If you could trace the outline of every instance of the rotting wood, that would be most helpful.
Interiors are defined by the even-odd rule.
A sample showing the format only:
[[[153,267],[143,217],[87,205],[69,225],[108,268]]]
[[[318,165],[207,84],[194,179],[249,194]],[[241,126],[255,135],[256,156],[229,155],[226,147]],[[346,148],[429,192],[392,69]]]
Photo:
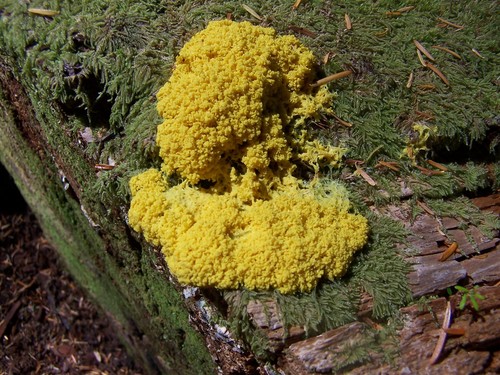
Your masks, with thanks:
[[[303,327],[293,326],[285,328],[284,324],[280,315],[276,301],[272,300],[263,302],[258,300],[251,300],[247,306],[247,310],[255,326],[257,327],[265,333],[269,340],[269,350],[275,353],[281,352],[286,347],[295,342],[299,341],[305,337],[305,331]]]
[[[289,347],[281,367],[289,374],[309,372],[327,373],[333,370],[341,363],[345,360],[345,356],[344,349],[350,344],[363,339],[363,334],[366,328],[365,324],[359,322],[355,322],[324,333],[318,336],[294,344]]]
[[[438,374],[449,373],[466,374],[490,371],[494,373],[500,361],[499,352],[495,350],[500,336],[500,287],[483,286],[476,291],[486,298],[480,302],[478,313],[466,306],[463,311],[456,309],[460,300],[460,295],[455,295],[449,299],[450,306],[455,310],[449,327],[466,333],[458,336],[449,335],[439,359],[433,366],[429,362],[438,338],[447,307],[447,299],[443,297],[429,301],[423,305],[414,305],[401,309],[404,325],[399,332],[399,355],[395,362],[391,365],[381,363],[382,358],[375,353],[371,354],[372,362],[348,370],[350,374],[380,373],[385,374],[418,373]],[[280,368],[287,374],[303,375],[330,372],[341,359],[341,349],[346,343],[358,340],[362,331],[368,327],[358,321],[327,332],[321,335],[293,344],[285,351],[285,355],[280,362]]]
[[[431,367],[429,362],[437,341],[446,306],[446,298],[431,300],[424,305],[414,305],[401,309],[406,324],[399,333],[399,346],[400,354],[394,367],[385,364],[378,353],[370,353],[371,363],[350,369],[348,373],[359,374],[374,372],[388,374],[399,374],[403,368],[413,373],[425,372],[432,374],[454,371],[469,373],[478,369],[495,369],[495,363],[500,363],[499,355],[491,349],[500,336],[497,328],[486,332],[489,324],[499,326],[500,314],[497,306],[500,302],[500,288],[483,286],[477,292],[485,296],[485,300],[481,300],[479,314],[467,305],[464,311],[456,311],[461,295],[454,295],[450,300],[451,306],[455,308],[450,328],[464,334],[449,336],[437,362]],[[408,275],[413,298],[436,294],[446,295],[446,289],[461,283],[493,283],[500,279],[500,238],[488,239],[476,227],[469,225],[466,236],[461,220],[450,217],[440,218],[425,212],[409,223],[409,207],[399,207],[387,210],[387,214],[403,222],[412,234],[408,239],[408,260],[414,263],[414,270]],[[360,340],[360,332],[371,327],[368,323],[354,322],[326,332],[321,335],[300,340],[305,333],[302,327],[289,327],[289,332],[296,332],[291,340],[285,338],[282,321],[276,304],[273,300],[265,303],[252,301],[246,306],[254,323],[273,342],[272,349],[278,356],[278,368],[286,374],[312,374],[330,372],[341,363],[341,349],[345,343]],[[371,296],[364,292],[361,297],[358,316],[359,320],[370,319],[373,302]],[[500,194],[473,201],[481,209],[494,211],[500,203]],[[443,262],[439,261],[440,254],[453,239],[464,251]]]
[[[466,271],[461,264],[455,261],[439,262],[437,257],[433,255],[430,256],[418,257],[414,266],[414,269],[409,275],[410,286],[414,299],[424,295],[433,294],[443,290],[458,283],[465,278],[467,274]]]

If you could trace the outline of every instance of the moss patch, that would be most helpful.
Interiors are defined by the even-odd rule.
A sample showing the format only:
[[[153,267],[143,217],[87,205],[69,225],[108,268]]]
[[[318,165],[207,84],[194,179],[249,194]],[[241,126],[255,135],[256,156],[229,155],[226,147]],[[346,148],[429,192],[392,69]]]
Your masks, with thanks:
[[[482,0],[472,2],[442,1],[410,1],[403,4],[389,1],[305,1],[293,12],[289,0],[269,1],[250,0],[244,3],[259,13],[260,21],[244,9],[239,1],[190,1],[84,1],[79,4],[67,1],[33,2],[29,5],[61,11],[56,17],[29,16],[26,4],[1,0],[0,52],[18,65],[17,77],[29,90],[28,94],[37,107],[37,116],[53,147],[61,147],[60,156],[75,165],[73,175],[82,188],[84,204],[100,214],[94,218],[109,236],[125,242],[126,231],[109,235],[106,215],[123,222],[130,197],[127,185],[131,176],[160,163],[154,142],[156,127],[161,121],[155,110],[154,94],[169,76],[177,53],[187,40],[212,20],[223,19],[231,12],[233,19],[273,27],[280,35],[293,33],[321,59],[328,55],[318,69],[326,75],[348,69],[355,74],[330,84],[329,88],[336,96],[332,109],[339,118],[354,125],[348,128],[329,115],[308,124],[311,135],[327,143],[347,145],[351,162],[339,170],[302,168],[301,175],[344,180],[357,209],[367,214],[372,230],[369,243],[356,259],[345,280],[334,283],[326,282],[311,293],[278,298],[287,321],[305,323],[314,333],[354,319],[357,297],[362,290],[374,296],[375,312],[381,319],[394,315],[398,308],[409,300],[405,274],[408,269],[398,257],[394,245],[405,235],[391,236],[393,223],[368,212],[367,205],[379,207],[400,201],[402,186],[413,193],[411,199],[425,201],[437,212],[446,212],[452,202],[459,202],[460,210],[469,215],[468,204],[459,197],[499,189],[498,149],[500,142],[497,96],[500,56],[496,39],[498,21],[494,2]],[[419,143],[415,123],[434,127],[436,131],[412,158],[402,157],[404,148]],[[449,86],[433,71],[419,62],[414,41],[418,41],[433,54],[435,61],[428,60],[446,76]],[[131,276],[141,269],[141,257],[130,251],[121,253],[118,258]],[[232,321],[241,334],[250,326],[244,312],[237,311]],[[94,175],[93,163],[116,163],[115,169]],[[378,184],[371,187],[356,171],[355,163]],[[493,219],[473,216],[487,229],[499,225]],[[428,158],[441,163],[448,170],[442,171],[427,163]],[[344,20],[346,12],[352,20],[352,30],[347,30]],[[81,136],[88,128],[93,133],[93,141]],[[397,12],[402,5],[415,7],[409,11]],[[75,141],[65,147],[63,134]],[[379,162],[394,163],[396,171]],[[447,48],[461,57],[456,56],[434,45]],[[248,340],[258,341],[257,336],[246,335]]]

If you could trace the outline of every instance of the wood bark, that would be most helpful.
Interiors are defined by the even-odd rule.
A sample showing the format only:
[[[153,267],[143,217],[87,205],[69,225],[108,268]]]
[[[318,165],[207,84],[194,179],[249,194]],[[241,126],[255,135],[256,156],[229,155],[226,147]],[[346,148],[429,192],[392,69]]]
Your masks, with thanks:
[[[265,305],[253,303],[248,305],[248,310],[254,321],[268,337],[279,354],[280,369],[287,374],[316,374],[337,371],[355,374],[378,373],[389,374],[412,373],[443,374],[499,373],[500,369],[500,354],[498,347],[500,340],[500,289],[498,285],[500,278],[500,245],[499,232],[492,238],[487,238],[477,227],[459,228],[458,221],[453,218],[438,218],[430,214],[422,214],[412,223],[406,220],[408,213],[397,207],[398,214],[392,217],[400,217],[412,233],[407,248],[413,254],[407,258],[413,265],[413,270],[408,276],[413,296],[417,301],[421,296],[440,295],[444,297],[422,301],[400,310],[403,323],[397,334],[397,356],[391,365],[381,352],[368,351],[369,363],[362,365],[355,363],[347,367],[338,367],[346,362],[345,345],[358,343],[366,338],[365,331],[380,328],[371,318],[371,297],[362,298],[358,315],[360,321],[347,324],[314,337],[302,339],[304,332],[302,327],[291,327],[287,335],[283,334],[282,322],[271,300]],[[477,311],[468,298],[462,310],[460,306],[462,295],[456,294],[449,298],[452,309],[451,332],[457,333],[447,335],[444,347],[440,353],[437,363],[431,365],[430,360],[438,340],[447,303],[448,290],[458,284],[467,285],[469,289],[478,284],[484,285],[474,291],[485,299],[477,299],[479,307]],[[500,206],[500,193],[472,200],[481,209],[498,213]],[[445,261],[438,260],[446,247],[441,227],[458,243],[458,251]]]

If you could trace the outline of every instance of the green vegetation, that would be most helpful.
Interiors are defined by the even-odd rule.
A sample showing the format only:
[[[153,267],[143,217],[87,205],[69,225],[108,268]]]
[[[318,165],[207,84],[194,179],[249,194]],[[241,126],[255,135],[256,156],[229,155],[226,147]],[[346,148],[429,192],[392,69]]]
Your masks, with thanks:
[[[337,94],[332,108],[341,120],[352,123],[348,128],[331,116],[310,124],[310,132],[325,142],[349,148],[348,158],[355,161],[378,185],[372,186],[357,174],[354,163],[348,163],[340,170],[320,169],[321,177],[340,179],[348,189],[356,210],[369,218],[371,231],[369,243],[359,254],[345,277],[333,282],[324,282],[311,293],[285,296],[275,292],[226,291],[222,294],[231,307],[228,319],[231,326],[257,352],[266,357],[266,342],[251,324],[245,308],[250,299],[275,299],[287,325],[304,325],[309,335],[355,320],[360,294],[366,293],[373,297],[373,316],[382,322],[390,320],[411,298],[405,275],[410,268],[398,255],[396,244],[404,242],[406,234],[402,227],[372,211],[400,202],[403,186],[411,192],[410,202],[423,201],[439,215],[451,214],[488,232],[499,225],[498,219],[479,213],[464,196],[500,188],[499,146],[500,136],[498,88],[500,72],[500,57],[497,33],[499,24],[495,2],[483,0],[469,1],[304,1],[296,11],[291,10],[292,1],[244,1],[260,16],[260,20],[243,8],[240,1],[113,1],[85,0],[79,3],[63,0],[31,1],[30,6],[56,10],[61,13],[50,18],[29,14],[26,3],[0,0],[0,54],[17,67],[16,76],[26,88],[48,140],[68,164],[83,193],[81,202],[94,217],[106,239],[118,244],[129,241],[124,224],[121,233],[112,233],[117,221],[126,222],[125,214],[130,200],[128,185],[130,177],[151,166],[159,167],[155,138],[156,125],[161,121],[155,110],[155,93],[169,77],[178,51],[193,34],[205,27],[208,21],[225,18],[230,13],[233,19],[273,27],[281,34],[294,33],[323,61],[318,67],[320,77],[350,69],[355,74],[328,85]],[[171,321],[165,317],[179,307],[169,306],[176,292],[162,285],[164,277],[156,277],[150,254],[124,249],[112,256],[135,286],[129,288],[129,298],[139,295],[156,319],[158,330],[168,331]],[[448,78],[449,86],[430,69],[419,63],[414,40],[418,40],[435,58],[431,63]],[[421,147],[415,125],[425,125],[436,129]],[[116,163],[115,169],[95,174],[93,168],[96,163]],[[360,348],[359,356],[345,360],[350,363],[367,357]],[[352,30],[345,28],[345,13],[352,19]],[[439,162],[446,170],[427,164],[428,159]],[[408,146],[416,152],[410,157],[403,155]],[[432,47],[436,45],[447,48],[460,56]],[[408,6],[415,7],[399,14],[393,12]],[[81,135],[90,129],[92,140]],[[303,175],[313,175],[314,171],[302,170]],[[394,170],[379,163],[393,163]],[[186,317],[172,319],[179,325]],[[67,136],[75,141],[67,145]],[[414,204],[415,215],[421,210]]]
[[[468,289],[462,286],[458,285],[453,287],[461,296],[460,302],[458,307],[460,310],[464,310],[466,306],[468,301],[470,302],[470,306],[472,306],[475,311],[479,311],[479,304],[478,300],[483,300],[486,298],[477,291],[478,287],[477,285],[472,288]],[[448,293],[450,296],[453,292],[451,288],[448,288]]]

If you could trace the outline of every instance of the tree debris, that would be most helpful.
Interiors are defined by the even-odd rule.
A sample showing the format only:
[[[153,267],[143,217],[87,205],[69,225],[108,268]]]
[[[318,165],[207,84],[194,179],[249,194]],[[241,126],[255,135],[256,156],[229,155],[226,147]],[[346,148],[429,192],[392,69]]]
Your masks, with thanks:
[[[451,305],[449,301],[447,301],[445,315],[443,320],[442,327],[439,334],[439,338],[431,358],[429,362],[432,366],[437,362],[441,354],[445,344],[447,335],[446,331],[450,326],[452,314],[451,309]]]
[[[328,83],[348,76],[352,74],[352,70],[347,70],[337,73],[333,74],[319,80],[315,83],[310,86],[314,87],[317,87]]]

